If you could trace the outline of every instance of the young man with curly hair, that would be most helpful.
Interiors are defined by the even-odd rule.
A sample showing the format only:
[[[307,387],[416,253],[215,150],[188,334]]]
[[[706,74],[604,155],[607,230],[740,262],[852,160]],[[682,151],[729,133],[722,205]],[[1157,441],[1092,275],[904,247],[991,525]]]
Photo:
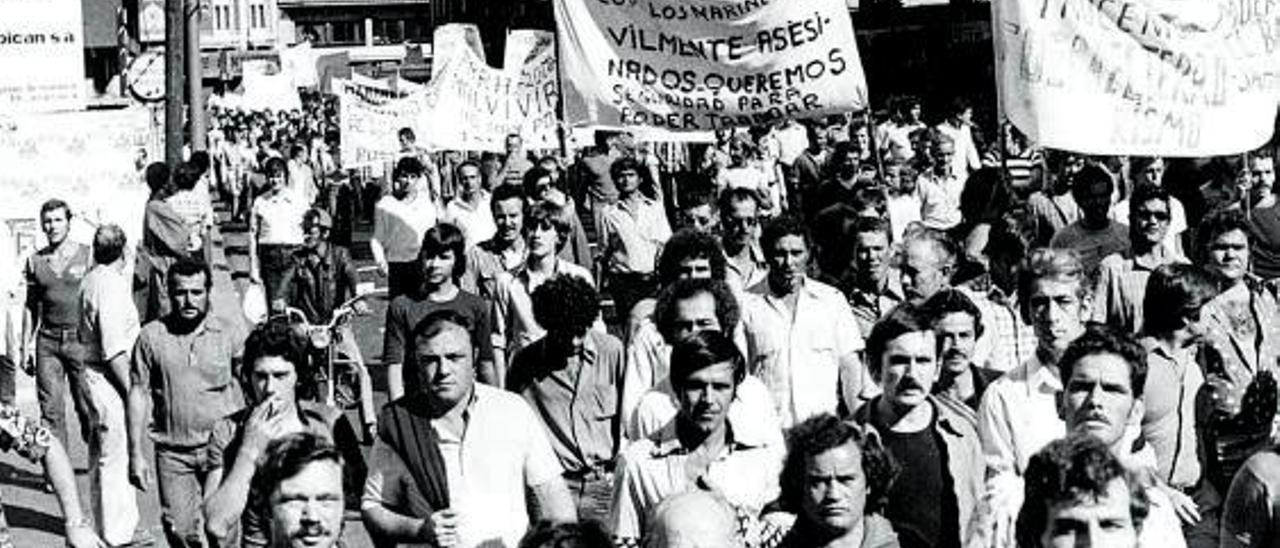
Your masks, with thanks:
[[[563,475],[575,500],[579,519],[602,521],[608,518],[613,484],[613,462],[621,446],[621,394],[625,361],[621,342],[611,335],[591,328],[598,314],[599,296],[589,282],[577,276],[559,275],[543,283],[532,294],[533,311],[538,323],[547,326],[546,335],[515,353],[506,380],[507,389],[523,396],[539,416],[564,471]]]

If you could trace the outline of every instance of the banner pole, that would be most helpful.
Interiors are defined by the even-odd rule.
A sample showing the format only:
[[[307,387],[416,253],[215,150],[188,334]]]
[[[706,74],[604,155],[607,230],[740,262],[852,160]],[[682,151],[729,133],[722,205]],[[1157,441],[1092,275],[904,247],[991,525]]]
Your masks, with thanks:
[[[877,140],[876,129],[873,118],[871,115],[871,108],[869,104],[863,111],[864,124],[869,137],[869,146],[879,175],[882,179],[885,174],[885,167],[883,163],[883,156],[879,150],[879,144]],[[851,139],[857,137],[850,135]]]
[[[553,46],[555,50],[556,70],[557,100],[556,110],[558,121],[557,132],[560,148],[560,156],[567,164],[569,163],[568,152],[568,129],[566,124],[564,108],[565,108],[563,79],[562,72],[562,56],[561,45],[558,28],[554,28],[553,33]]]

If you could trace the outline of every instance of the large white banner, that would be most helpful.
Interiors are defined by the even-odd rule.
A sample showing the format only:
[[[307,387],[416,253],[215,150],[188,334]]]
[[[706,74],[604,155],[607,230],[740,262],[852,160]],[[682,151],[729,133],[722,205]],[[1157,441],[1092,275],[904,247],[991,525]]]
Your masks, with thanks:
[[[86,79],[84,73],[84,53],[82,7],[80,0],[0,0],[0,113],[45,112],[68,110],[82,110],[85,106]]]
[[[1259,3],[1191,0],[992,0],[998,86],[1005,115],[1035,141],[1045,146],[1093,154],[1200,156],[1240,153],[1257,147],[1269,139],[1274,128],[1280,78],[1280,20],[1274,7],[1264,8]]]
[[[555,8],[561,53],[567,122],[573,125],[653,127],[676,131],[701,131],[772,123],[787,118],[818,116],[862,109],[867,105],[866,82],[845,0],[555,0]]]
[[[368,166],[379,168],[395,160],[399,152],[398,131],[404,127],[412,127],[419,118],[425,97],[419,88],[414,88],[415,93],[395,92],[390,89],[390,85],[377,80],[362,77],[362,82],[337,79],[333,81],[334,92],[339,96],[339,130],[343,140],[341,148],[342,164],[347,167]]]

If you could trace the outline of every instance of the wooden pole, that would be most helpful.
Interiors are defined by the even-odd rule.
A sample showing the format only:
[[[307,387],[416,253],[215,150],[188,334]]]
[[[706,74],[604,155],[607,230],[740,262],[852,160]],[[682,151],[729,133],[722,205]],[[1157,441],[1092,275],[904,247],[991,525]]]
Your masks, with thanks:
[[[199,33],[201,11],[200,0],[186,0],[186,14],[185,20],[186,42],[185,46],[187,73],[187,95],[189,108],[188,117],[190,128],[191,151],[207,150],[206,137],[206,117],[202,83],[203,75]]]
[[[166,39],[165,60],[166,82],[165,119],[165,160],[171,167],[181,161],[184,142],[184,104],[185,92],[184,71],[185,30],[186,22],[184,10],[186,0],[165,0],[165,29]]]

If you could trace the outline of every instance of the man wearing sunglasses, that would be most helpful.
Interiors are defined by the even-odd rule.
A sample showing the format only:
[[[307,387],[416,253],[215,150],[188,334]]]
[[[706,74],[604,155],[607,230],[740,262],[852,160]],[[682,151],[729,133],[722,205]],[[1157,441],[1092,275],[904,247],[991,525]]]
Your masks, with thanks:
[[[1144,183],[1135,188],[1129,203],[1129,235],[1131,247],[1128,253],[1112,253],[1100,263],[1093,320],[1113,326],[1125,332],[1135,334],[1143,330],[1143,303],[1148,281],[1153,271],[1163,265],[1188,262],[1183,256],[1163,243],[1170,229],[1172,214],[1170,194],[1164,189],[1151,183]]]
[[[720,194],[718,207],[721,219],[722,235],[722,244],[729,260],[726,265],[729,271],[735,277],[733,286],[743,288],[752,286],[764,279],[768,269],[767,263],[759,242],[760,232],[759,214],[760,202],[757,194],[748,189],[727,189]]]

